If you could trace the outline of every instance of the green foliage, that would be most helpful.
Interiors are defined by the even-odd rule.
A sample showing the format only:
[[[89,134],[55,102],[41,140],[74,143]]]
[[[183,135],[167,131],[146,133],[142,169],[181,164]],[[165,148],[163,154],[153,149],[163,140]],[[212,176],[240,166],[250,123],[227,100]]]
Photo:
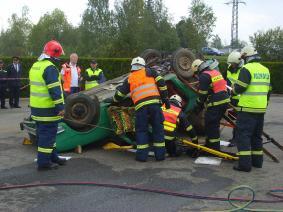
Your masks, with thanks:
[[[42,16],[37,24],[33,26],[33,27],[29,36],[29,46],[30,54],[35,56],[40,54],[43,49],[43,45],[48,41],[52,39],[58,40],[62,45],[66,54],[69,54],[77,50],[77,45],[78,37],[75,28],[70,24],[68,22],[64,12],[56,8],[52,13],[47,13]]]
[[[261,56],[264,60],[278,61],[283,60],[283,29],[280,27],[276,27],[276,28],[268,30],[265,32],[261,31],[254,33],[254,35],[250,37],[250,40]]]
[[[214,35],[212,38],[211,47],[213,47],[219,49],[223,48],[222,40],[221,39],[218,35]]]
[[[32,25],[29,19],[28,18],[28,8],[23,6],[22,10],[22,14],[20,17],[16,14],[12,14],[11,18],[9,20],[9,26],[7,30],[5,31],[2,30],[0,34],[0,55],[11,56],[16,55],[20,56],[24,55],[28,55],[28,43],[27,45],[28,36],[32,27]]]

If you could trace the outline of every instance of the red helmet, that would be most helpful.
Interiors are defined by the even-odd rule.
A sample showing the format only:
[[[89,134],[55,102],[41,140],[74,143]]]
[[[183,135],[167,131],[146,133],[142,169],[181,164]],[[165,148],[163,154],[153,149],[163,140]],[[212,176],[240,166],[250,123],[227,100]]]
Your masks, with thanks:
[[[54,40],[52,40],[50,41],[45,44],[43,52],[51,57],[55,57],[56,58],[60,57],[60,56],[65,53],[64,52],[63,48],[60,43]]]

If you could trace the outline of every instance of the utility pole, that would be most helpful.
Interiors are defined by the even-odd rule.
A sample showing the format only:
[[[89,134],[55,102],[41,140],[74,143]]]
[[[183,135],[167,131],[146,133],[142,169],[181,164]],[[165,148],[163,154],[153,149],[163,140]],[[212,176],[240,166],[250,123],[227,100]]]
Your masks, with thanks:
[[[237,48],[239,44],[238,33],[238,5],[241,4],[247,4],[244,1],[234,0],[231,1],[226,3],[224,3],[228,5],[232,4],[232,15],[231,32],[231,40],[230,47],[233,49]]]

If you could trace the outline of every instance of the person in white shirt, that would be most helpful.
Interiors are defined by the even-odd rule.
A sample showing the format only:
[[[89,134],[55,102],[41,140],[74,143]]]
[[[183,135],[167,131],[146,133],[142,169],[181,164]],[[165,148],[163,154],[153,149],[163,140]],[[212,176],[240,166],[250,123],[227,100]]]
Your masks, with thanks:
[[[70,56],[70,62],[68,63],[63,64],[62,66],[61,75],[62,73],[63,87],[64,91],[67,95],[79,92],[80,91],[79,86],[80,77],[81,71],[80,67],[77,65],[78,57],[79,56],[75,53],[72,53]]]

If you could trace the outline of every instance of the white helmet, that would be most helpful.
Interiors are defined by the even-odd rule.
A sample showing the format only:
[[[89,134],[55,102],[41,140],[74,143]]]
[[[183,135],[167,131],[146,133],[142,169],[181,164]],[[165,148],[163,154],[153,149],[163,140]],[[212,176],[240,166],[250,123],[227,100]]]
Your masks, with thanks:
[[[258,54],[258,53],[254,47],[250,46],[244,46],[246,47],[242,48],[241,52],[241,56],[244,57],[248,57],[253,56]]]
[[[171,96],[170,99],[170,100],[174,100],[178,103],[179,107],[182,107],[182,99],[179,95],[175,94]]]
[[[198,59],[194,60],[191,66],[191,69],[194,73],[197,72],[199,67],[204,61],[200,60],[201,59]]]
[[[145,66],[145,60],[144,59],[140,57],[136,57],[135,59],[134,57],[131,63],[131,66],[136,65],[140,65]]]
[[[236,51],[234,51],[230,53],[227,59],[227,63],[229,64],[233,63],[238,64],[241,62],[241,53]]]

